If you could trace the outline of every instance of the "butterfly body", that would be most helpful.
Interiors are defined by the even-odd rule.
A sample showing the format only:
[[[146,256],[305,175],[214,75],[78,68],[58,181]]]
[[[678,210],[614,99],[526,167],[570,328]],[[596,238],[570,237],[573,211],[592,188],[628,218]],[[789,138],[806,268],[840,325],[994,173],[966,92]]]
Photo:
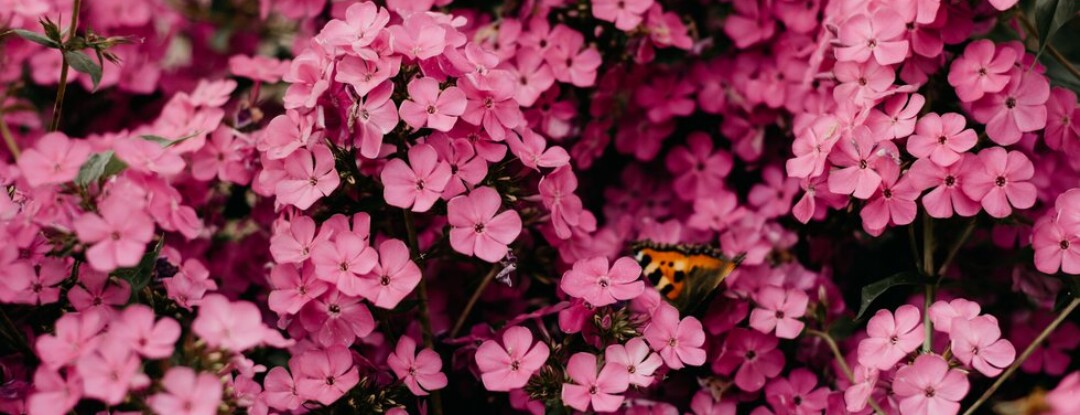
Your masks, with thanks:
[[[705,301],[734,269],[742,258],[729,259],[716,249],[705,245],[671,244],[662,244],[649,241],[641,241],[631,245],[635,258],[642,267],[642,273],[665,299],[681,310],[688,312]]]

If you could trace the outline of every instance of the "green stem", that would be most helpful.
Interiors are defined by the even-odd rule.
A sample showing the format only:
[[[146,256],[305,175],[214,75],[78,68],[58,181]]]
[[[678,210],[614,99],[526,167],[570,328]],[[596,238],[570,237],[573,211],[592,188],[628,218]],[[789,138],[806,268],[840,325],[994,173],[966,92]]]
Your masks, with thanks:
[[[855,377],[853,371],[847,363],[834,339],[827,332],[811,329],[807,329],[807,333],[819,337],[825,342],[832,352],[835,359],[849,382],[853,384],[856,383]],[[885,415],[885,412],[871,395],[868,399],[868,403],[875,411],[878,415]]]
[[[924,326],[924,340],[922,348],[922,353],[930,353],[932,346],[933,324],[930,318],[929,309],[931,304],[934,300],[936,288],[936,277],[934,265],[934,254],[935,244],[932,219],[927,215],[923,215],[923,270],[928,280],[925,286],[925,294],[923,314]]]
[[[464,325],[472,309],[485,289],[499,272],[499,267],[493,266],[489,272],[485,276],[473,293],[469,299],[465,307],[461,313],[449,334],[449,338],[455,338]]]
[[[963,415],[969,415],[974,414],[977,409],[991,397],[1002,384],[1016,372],[1016,371],[1041,345],[1046,339],[1080,304],[1080,298],[1074,298],[1058,315],[1034,340],[1003,374],[999,376],[993,384],[980,396],[976,402],[963,413]]]
[[[15,160],[16,160],[20,157],[21,153],[17,143],[14,138],[4,118],[4,113],[0,112],[0,137],[1,135],[8,149],[12,154]]]
[[[430,316],[427,286],[425,279],[422,274],[418,285],[417,294],[419,305],[419,317],[423,335],[423,341],[426,347],[434,350],[434,339]],[[403,216],[411,257],[420,263],[421,273],[423,269],[422,264],[423,259],[420,255],[416,228],[413,219],[412,212],[408,209],[403,209]],[[440,391],[431,391],[431,399],[432,411],[434,415],[443,415]]]
[[[944,275],[948,267],[955,258],[959,251],[971,236],[977,224],[977,219],[973,217],[968,222],[960,236],[952,246],[944,261],[938,269],[936,275]]]
[[[61,45],[62,61],[61,72],[56,97],[54,103],[53,114],[49,129],[49,131],[58,131],[66,90],[69,67],[66,56],[67,45],[75,38],[77,30],[82,0],[74,0],[71,20],[66,41]]]

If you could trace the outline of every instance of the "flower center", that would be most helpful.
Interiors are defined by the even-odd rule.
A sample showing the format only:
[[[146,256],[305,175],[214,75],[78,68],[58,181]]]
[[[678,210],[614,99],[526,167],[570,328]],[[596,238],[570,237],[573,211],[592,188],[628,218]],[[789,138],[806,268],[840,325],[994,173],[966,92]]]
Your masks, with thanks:
[[[335,377],[331,376],[330,376],[326,378],[326,384],[329,385],[334,385],[336,380],[335,381]]]
[[[416,182],[416,190],[420,191],[424,190],[425,186],[425,182],[423,180],[419,179]]]
[[[331,314],[338,314],[342,311],[341,310],[340,306],[336,304],[333,304],[329,305],[328,310]]]
[[[1071,244],[1069,240],[1062,240],[1060,243],[1060,248],[1063,250],[1067,250],[1069,249]]]
[[[775,312],[775,317],[778,319],[783,319],[785,315],[783,311],[778,310],[778,311]]]
[[[869,39],[867,42],[867,47],[872,49],[876,47],[877,45],[876,39]]]
[[[1007,108],[1011,109],[1016,107],[1017,103],[1016,98],[1012,97],[1008,97],[1005,101],[1005,104]]]
[[[942,145],[946,144],[946,143],[948,139],[946,136],[943,135],[938,138],[938,141],[941,146]]]
[[[628,365],[628,373],[633,374],[636,372],[636,368],[634,365],[630,365],[629,367]]]
[[[610,284],[610,280],[606,277],[602,277],[598,279],[598,285],[603,288],[607,288]]]
[[[385,275],[380,278],[380,284],[383,286],[388,286],[390,283],[390,279],[389,277]]]
[[[859,161],[859,167],[860,169],[864,169],[868,168],[868,164],[867,160],[863,159]]]
[[[428,114],[435,114],[436,112],[436,107],[432,105],[429,105],[426,110]]]
[[[892,336],[891,336],[889,340],[891,344],[897,344],[899,339],[898,336],[894,335]]]
[[[935,396],[936,392],[932,387],[927,387],[925,390],[925,396],[929,398],[931,398]]]
[[[479,234],[483,233],[485,229],[485,225],[482,223],[478,223],[474,225],[474,231],[478,234]]]
[[[956,179],[955,177],[950,175],[951,176],[947,176],[944,180],[945,185],[949,187],[953,187],[956,183]]]
[[[511,371],[518,371],[520,368],[520,362],[516,360],[515,360],[511,362]]]
[[[1007,179],[1003,176],[998,176],[995,181],[995,185],[999,187],[1003,187],[1007,184]]]
[[[746,360],[751,361],[749,360],[754,360],[756,357],[756,352],[753,350],[749,350],[744,355]]]
[[[678,340],[675,338],[670,338],[667,342],[670,347],[677,347],[678,343]]]
[[[590,386],[589,391],[588,389],[589,394],[594,395],[598,393],[598,390],[596,386]]]

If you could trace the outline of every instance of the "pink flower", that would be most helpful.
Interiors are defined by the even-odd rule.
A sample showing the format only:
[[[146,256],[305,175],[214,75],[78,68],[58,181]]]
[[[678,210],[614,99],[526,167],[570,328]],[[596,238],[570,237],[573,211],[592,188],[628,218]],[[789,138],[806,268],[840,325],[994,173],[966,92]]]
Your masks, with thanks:
[[[959,361],[990,377],[996,376],[1002,372],[1004,368],[1012,364],[1016,356],[1016,351],[1013,345],[1007,340],[1001,338],[1001,333],[997,320],[988,314],[970,319],[959,317],[952,320],[952,330],[950,335],[952,351]]]
[[[243,77],[261,82],[273,83],[280,82],[282,75],[289,69],[289,62],[276,59],[260,55],[250,56],[238,54],[230,57],[228,61],[229,72],[239,77]]]
[[[613,304],[618,301],[632,300],[644,291],[644,284],[639,278],[641,271],[640,265],[630,257],[620,257],[609,269],[607,257],[597,257],[575,262],[572,269],[566,272],[561,279],[560,288],[572,297],[580,298],[597,307]]]
[[[335,233],[331,241],[317,246],[312,250],[311,262],[315,267],[315,274],[318,279],[325,281],[335,286],[346,295],[357,296],[363,288],[360,282],[363,276],[372,270],[376,264],[378,254],[368,245],[367,236],[349,232]]]
[[[56,371],[40,365],[35,372],[33,378],[34,392],[27,398],[26,409],[28,413],[38,415],[64,415],[73,409],[79,401],[84,387],[82,380],[75,371],[68,371],[66,378]]]
[[[417,144],[408,150],[408,165],[401,159],[393,159],[387,162],[381,174],[381,179],[384,186],[384,197],[389,205],[418,212],[426,212],[438,199],[451,177],[450,166],[444,161],[440,161],[434,148],[427,144]]]
[[[66,313],[57,320],[54,334],[44,334],[37,339],[35,349],[44,366],[52,370],[58,370],[62,367],[71,364],[94,350],[102,339],[98,335],[106,325],[101,313]]]
[[[777,376],[783,369],[785,362],[784,354],[777,347],[780,341],[777,337],[742,328],[734,328],[729,333],[724,343],[724,347],[720,355],[713,364],[713,370],[718,373],[728,375],[737,368],[734,380],[739,389],[749,392],[757,391],[764,387],[767,379]]]
[[[929,312],[931,320],[934,330],[946,333],[951,333],[953,321],[957,319],[969,320],[974,318],[979,315],[981,309],[978,303],[960,298],[949,301],[938,301],[931,305]]]
[[[597,359],[595,355],[583,352],[579,352],[571,356],[567,364],[566,373],[574,383],[563,383],[561,397],[566,405],[581,411],[585,411],[591,406],[594,411],[601,412],[611,412],[616,410],[622,405],[624,398],[621,394],[627,390],[629,377],[623,368],[605,364],[598,374]]]
[[[523,165],[532,169],[539,171],[540,167],[551,168],[558,168],[569,164],[570,156],[561,146],[552,146],[548,147],[544,137],[527,128],[519,134],[511,133],[506,135],[506,141],[512,153],[520,159]]]
[[[60,292],[59,284],[71,275],[70,267],[66,265],[64,261],[56,258],[46,258],[35,266],[26,261],[15,262],[6,266],[7,276],[0,284],[6,285],[8,289],[14,290],[10,302],[15,303],[37,305],[49,304],[58,301]]]
[[[198,415],[215,415],[222,398],[222,384],[213,374],[203,372],[197,374],[192,368],[177,366],[170,369],[165,375],[161,383],[165,390],[147,398],[147,403],[157,414]]]
[[[792,371],[787,378],[777,378],[770,382],[765,389],[766,400],[778,413],[801,414],[810,414],[821,413],[828,405],[828,399],[830,391],[828,387],[817,387],[818,378],[812,372],[806,369],[800,368]]]
[[[872,59],[863,63],[849,62],[838,62],[833,69],[833,73],[839,84],[833,90],[833,96],[836,101],[845,105],[849,103],[858,106],[869,106],[874,103],[892,86],[895,79],[895,71],[891,67],[880,65]]]
[[[1034,262],[1037,269],[1041,272],[1049,274],[1054,274],[1061,270],[1069,274],[1080,274],[1080,233],[1067,226],[1059,221],[1047,218],[1036,223],[1032,232],[1032,239],[1031,243],[1034,250]]]
[[[706,354],[702,347],[705,341],[705,335],[700,321],[693,317],[688,316],[680,321],[678,310],[668,304],[661,304],[653,313],[650,323],[643,333],[652,348],[659,353],[667,366],[673,369],[681,369],[684,365],[699,366],[705,362]]]
[[[631,31],[643,21],[642,15],[654,4],[654,0],[592,0],[592,11],[593,15],[596,19],[615,23],[616,28],[623,31]]]
[[[83,164],[90,156],[91,146],[82,140],[71,140],[62,133],[54,132],[43,135],[38,140],[36,146],[25,150],[18,159],[17,163],[23,175],[31,186],[40,186],[46,184],[56,184],[68,182],[74,180]]]
[[[393,50],[412,59],[422,60],[432,58],[442,54],[447,42],[447,34],[445,29],[424,13],[414,13],[409,15],[400,26],[396,25],[390,28]]]
[[[119,138],[114,144],[116,157],[127,164],[130,169],[142,172],[159,174],[165,176],[176,175],[184,169],[185,163],[183,159],[170,148],[166,148],[160,143],[141,138]]]
[[[1066,415],[1080,412],[1080,400],[1074,399],[1080,391],[1080,372],[1072,372],[1061,380],[1055,388],[1046,394],[1046,402],[1050,407],[1051,411],[1048,415]]]
[[[584,35],[566,26],[560,24],[553,29],[548,40],[551,46],[545,51],[545,59],[550,66],[554,77],[560,82],[572,84],[578,87],[591,87],[595,82],[597,70],[602,62],[601,54],[593,47],[585,48]]]
[[[458,196],[447,203],[448,221],[451,226],[450,235],[450,243],[454,250],[465,255],[473,255],[488,262],[496,262],[506,256],[509,244],[515,240],[521,232],[522,226],[520,217],[516,211],[510,210],[497,214],[502,201],[498,193],[491,187],[481,187],[464,196]]]
[[[1003,218],[1009,216],[1014,208],[1025,209],[1032,207],[1036,201],[1037,189],[1029,180],[1034,176],[1035,171],[1032,162],[1021,151],[1008,151],[1001,147],[991,147],[979,152],[978,157],[983,168],[974,165],[964,179],[962,187],[965,194],[975,200],[979,200],[987,213],[996,218]]]
[[[860,342],[858,346],[858,362],[863,365],[885,371],[890,369],[908,354],[914,351],[922,345],[925,335],[919,309],[911,305],[903,305],[897,309],[895,315],[886,310],[880,310],[867,322],[867,331],[868,337]]]
[[[939,356],[931,354],[922,354],[915,359],[914,364],[901,367],[896,373],[893,383],[893,390],[899,401],[899,408],[901,413],[915,415],[955,415],[960,409],[960,401],[967,393],[969,389],[969,383],[966,377],[960,370],[950,369],[948,363]]]
[[[834,146],[841,138],[841,127],[837,119],[832,117],[819,117],[808,123],[810,124],[800,129],[796,126],[796,137],[792,145],[792,151],[795,157],[786,161],[786,170],[789,176],[800,178],[813,178],[821,175],[825,170],[827,158]]]
[[[622,345],[616,344],[608,346],[605,350],[605,366],[620,367],[624,369],[628,376],[628,380],[630,384],[642,387],[647,387],[653,383],[654,379],[653,375],[656,370],[662,366],[663,362],[660,356],[652,353],[646,342],[640,337],[635,337]]]
[[[872,109],[866,118],[866,125],[870,127],[876,140],[898,139],[908,137],[916,128],[916,118],[927,100],[922,95],[915,93],[913,94],[896,94],[885,100],[882,110]]]
[[[101,311],[111,316],[114,311],[112,307],[127,305],[131,295],[131,286],[126,280],[110,281],[109,276],[105,273],[89,270],[83,270],[79,276],[79,284],[71,288],[68,292],[68,299],[77,311]]]
[[[162,359],[171,356],[176,342],[180,338],[181,328],[177,321],[168,317],[163,317],[155,323],[155,316],[152,308],[139,304],[133,304],[122,311],[116,321],[110,325],[109,336],[123,343],[132,350],[147,358],[154,359]]]
[[[368,336],[375,328],[374,319],[367,307],[363,304],[359,298],[347,296],[334,288],[314,301],[310,302],[302,308],[299,314],[300,321],[305,330],[312,333],[314,341],[322,345],[351,345],[356,338]]]
[[[311,251],[315,246],[326,243],[328,235],[320,234],[316,238],[316,224],[312,218],[304,215],[293,216],[289,221],[282,221],[279,225],[275,226],[269,249],[276,263],[302,263],[310,257]]]
[[[515,91],[515,80],[510,78],[507,73],[501,72],[507,76],[497,78],[494,74],[487,76],[493,80],[479,85],[467,78],[463,79],[458,83],[468,99],[466,108],[461,118],[468,123],[483,127],[494,141],[502,141],[507,135],[509,130],[524,124],[524,119],[519,105],[514,99]],[[501,81],[494,82],[495,78]]]
[[[978,138],[972,129],[965,129],[965,119],[962,115],[955,113],[948,113],[941,115],[930,113],[919,119],[915,134],[908,139],[907,146],[908,153],[920,158],[928,158],[939,166],[946,167],[950,166],[961,159],[961,154],[974,147]]]
[[[153,221],[138,204],[133,204],[125,197],[118,195],[112,195],[99,203],[98,213],[85,213],[74,221],[75,231],[81,241],[92,245],[86,252],[87,261],[97,271],[108,272],[120,267],[132,267],[138,264],[144,254],[146,246],[154,237]]]
[[[343,346],[334,346],[324,350],[310,350],[300,355],[297,367],[300,373],[294,373],[297,393],[308,400],[317,401],[325,405],[329,405],[341,397],[359,382],[359,375],[355,366],[349,349]]]
[[[581,222],[584,210],[582,200],[574,193],[578,185],[577,178],[569,167],[562,167],[543,177],[538,186],[542,203],[550,212],[552,225],[558,238],[565,239],[570,238],[572,234],[571,227],[576,228]]]
[[[402,241],[395,239],[389,239],[380,243],[379,247],[378,262],[369,274],[360,279],[357,283],[359,287],[358,294],[363,296],[376,306],[386,309],[394,309],[402,299],[410,294],[422,278],[420,269],[411,259],[408,247]]]
[[[270,284],[273,290],[269,293],[267,304],[271,310],[280,314],[296,314],[306,304],[326,292],[331,287],[328,283],[316,277],[314,267],[308,264],[301,267],[290,264],[278,264],[270,270]]]
[[[733,166],[732,155],[721,149],[714,150],[712,138],[705,133],[694,131],[687,136],[687,147],[677,146],[669,152],[665,160],[668,171],[677,176],[673,184],[677,195],[684,200],[693,200],[712,193],[724,186],[724,180],[730,172]]]
[[[243,301],[231,302],[220,294],[212,294],[204,298],[199,304],[199,312],[192,324],[192,331],[210,346],[221,348],[236,352],[241,352],[251,348],[263,342],[266,334],[270,329],[263,324],[261,314],[257,306],[251,302]]]
[[[110,405],[121,404],[128,392],[129,388],[146,386],[150,380],[143,374],[139,372],[143,362],[131,350],[127,345],[119,342],[105,341],[98,347],[96,351],[80,359],[77,364],[77,369],[84,381],[84,392],[85,396],[98,399]]]
[[[1080,108],[1077,108],[1077,97],[1074,91],[1059,87],[1053,87],[1047,103],[1048,116],[1044,136],[1047,146],[1055,150],[1072,147],[1071,143],[1075,143],[1080,137]]]
[[[441,372],[442,362],[438,354],[428,347],[416,354],[416,342],[407,336],[399,338],[395,351],[387,359],[387,363],[398,378],[403,380],[411,392],[417,396],[427,396],[429,391],[441,389],[447,385],[447,376]]]
[[[279,202],[293,205],[302,210],[307,209],[320,199],[331,194],[340,185],[340,178],[334,164],[334,158],[329,148],[324,145],[316,144],[310,151],[303,149],[298,149],[285,159],[284,165],[285,175],[277,184],[275,190]]]
[[[899,178],[899,167],[894,160],[882,160],[877,166],[882,178],[881,187],[868,202],[860,212],[860,216],[863,220],[864,229],[873,234],[878,234],[889,224],[899,226],[909,224],[913,221],[917,213],[917,206],[915,202],[920,192],[913,186],[912,181],[909,177]]]
[[[265,153],[270,160],[276,160],[283,159],[292,155],[294,151],[303,147],[307,147],[313,142],[319,142],[324,134],[315,128],[316,121],[314,114],[306,114],[293,110],[288,110],[285,114],[279,115],[272,119],[264,130],[256,146],[258,150]]]
[[[372,90],[368,95],[360,99],[352,111],[353,118],[357,124],[352,126],[355,130],[354,136],[356,140],[355,144],[360,150],[360,154],[364,157],[371,159],[377,158],[382,148],[384,135],[392,131],[397,126],[399,121],[397,109],[391,99],[393,88],[393,82],[384,82]]]
[[[889,8],[880,8],[871,15],[863,14],[856,14],[841,25],[838,37],[838,41],[842,46],[835,48],[837,61],[846,61],[865,62],[872,56],[879,65],[889,65],[902,62],[908,54],[909,42],[904,40],[905,28],[903,19],[894,11]]]
[[[290,84],[283,100],[285,109],[308,108],[314,108],[318,100],[329,87],[331,81],[329,77],[334,65],[325,51],[318,47],[314,47],[302,53],[293,60],[288,70],[281,79]]]
[[[1022,133],[1040,130],[1046,126],[1047,118],[1047,109],[1046,104],[1050,95],[1049,81],[1041,74],[1034,72],[1014,73],[1008,84],[1001,92],[987,95],[972,104],[972,114],[977,121],[985,123],[987,136],[999,145],[1011,145],[1020,141]]]
[[[264,389],[260,396],[266,403],[269,407],[280,410],[292,410],[297,408],[303,403],[304,399],[299,396],[297,390],[292,374],[300,374],[300,368],[296,366],[300,363],[299,356],[295,356],[288,361],[289,369],[287,370],[280,365],[269,370],[263,381]]]
[[[373,92],[377,87],[381,87],[389,78],[395,76],[400,72],[401,64],[401,56],[395,56],[383,57],[379,59],[366,60],[357,56],[345,55],[336,67],[335,81],[347,84],[352,87],[357,96],[366,96]],[[375,106],[377,100],[367,101]],[[391,106],[395,110],[394,119],[397,119],[396,107]]]
[[[390,20],[390,13],[384,8],[379,7],[372,1],[353,4],[345,10],[345,20],[333,19],[325,25],[318,37],[325,39],[328,45],[340,47],[349,47],[352,52],[365,59],[374,60],[378,57],[374,50],[369,48],[378,35]]]
[[[547,345],[542,342],[532,343],[532,333],[524,327],[516,326],[506,329],[502,336],[503,346],[493,340],[488,340],[482,343],[477,350],[475,358],[485,388],[490,391],[507,391],[525,386],[531,376],[544,365],[548,358],[550,351]]]
[[[907,174],[913,187],[920,191],[930,188],[934,189],[922,196],[922,203],[928,215],[934,218],[949,218],[955,213],[961,216],[968,217],[973,216],[981,210],[979,202],[972,199],[962,191],[963,180],[971,170],[982,168],[976,156],[969,153],[964,153],[959,162],[954,163],[947,167],[942,167],[929,159],[919,159],[913,163]]]
[[[894,163],[893,157],[897,157],[898,153],[894,145],[890,141],[879,142],[873,138],[871,130],[864,126],[855,129],[850,138],[842,138],[834,152],[830,155],[830,159],[838,168],[830,171],[828,183],[829,191],[840,194],[849,194],[860,199],[868,199],[876,192],[883,181],[878,171],[879,164]]]
[[[440,90],[438,81],[429,77],[413,79],[407,86],[410,99],[402,102],[399,111],[402,120],[415,129],[426,127],[445,132],[451,130],[458,118],[465,112],[467,105],[466,95],[460,88],[452,86],[448,87],[444,90]]]
[[[478,155],[476,147],[466,138],[451,138],[446,135],[431,135],[426,142],[434,147],[438,153],[440,158],[446,161],[451,169],[451,177],[441,196],[444,200],[448,200],[465,192],[484,180],[488,172],[488,163],[482,156]]]
[[[1008,47],[1002,47],[995,50],[995,45],[991,40],[981,39],[968,44],[962,56],[952,62],[948,76],[949,83],[956,88],[957,96],[964,102],[971,102],[982,98],[984,94],[992,94],[1001,92],[1010,81],[1009,71],[1012,70],[1017,59],[1017,51]]]
[[[751,312],[749,322],[751,327],[763,333],[769,333],[775,331],[777,337],[785,339],[795,339],[806,325],[799,318],[805,315],[809,298],[803,291],[796,289],[785,289],[770,285],[761,288],[754,297],[757,307]]]

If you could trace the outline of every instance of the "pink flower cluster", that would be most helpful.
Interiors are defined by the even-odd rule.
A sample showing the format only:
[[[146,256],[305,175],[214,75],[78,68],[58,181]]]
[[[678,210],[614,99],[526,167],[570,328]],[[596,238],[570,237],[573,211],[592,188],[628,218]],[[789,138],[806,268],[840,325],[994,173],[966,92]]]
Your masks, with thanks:
[[[750,0],[687,2],[652,0],[554,0],[509,2],[272,0],[215,2],[0,0],[0,262],[0,412],[21,414],[108,413],[185,414],[442,413],[813,414],[934,415],[1012,407],[1039,408],[1050,414],[1075,414],[1080,381],[1074,362],[1080,328],[1068,314],[1080,304],[1080,134],[1076,94],[1055,48],[1028,18],[1035,10],[1016,1]],[[738,266],[714,291],[700,292],[717,271],[711,263],[735,258]],[[666,255],[655,259],[632,251],[643,240]],[[701,305],[680,300],[700,294]]]

